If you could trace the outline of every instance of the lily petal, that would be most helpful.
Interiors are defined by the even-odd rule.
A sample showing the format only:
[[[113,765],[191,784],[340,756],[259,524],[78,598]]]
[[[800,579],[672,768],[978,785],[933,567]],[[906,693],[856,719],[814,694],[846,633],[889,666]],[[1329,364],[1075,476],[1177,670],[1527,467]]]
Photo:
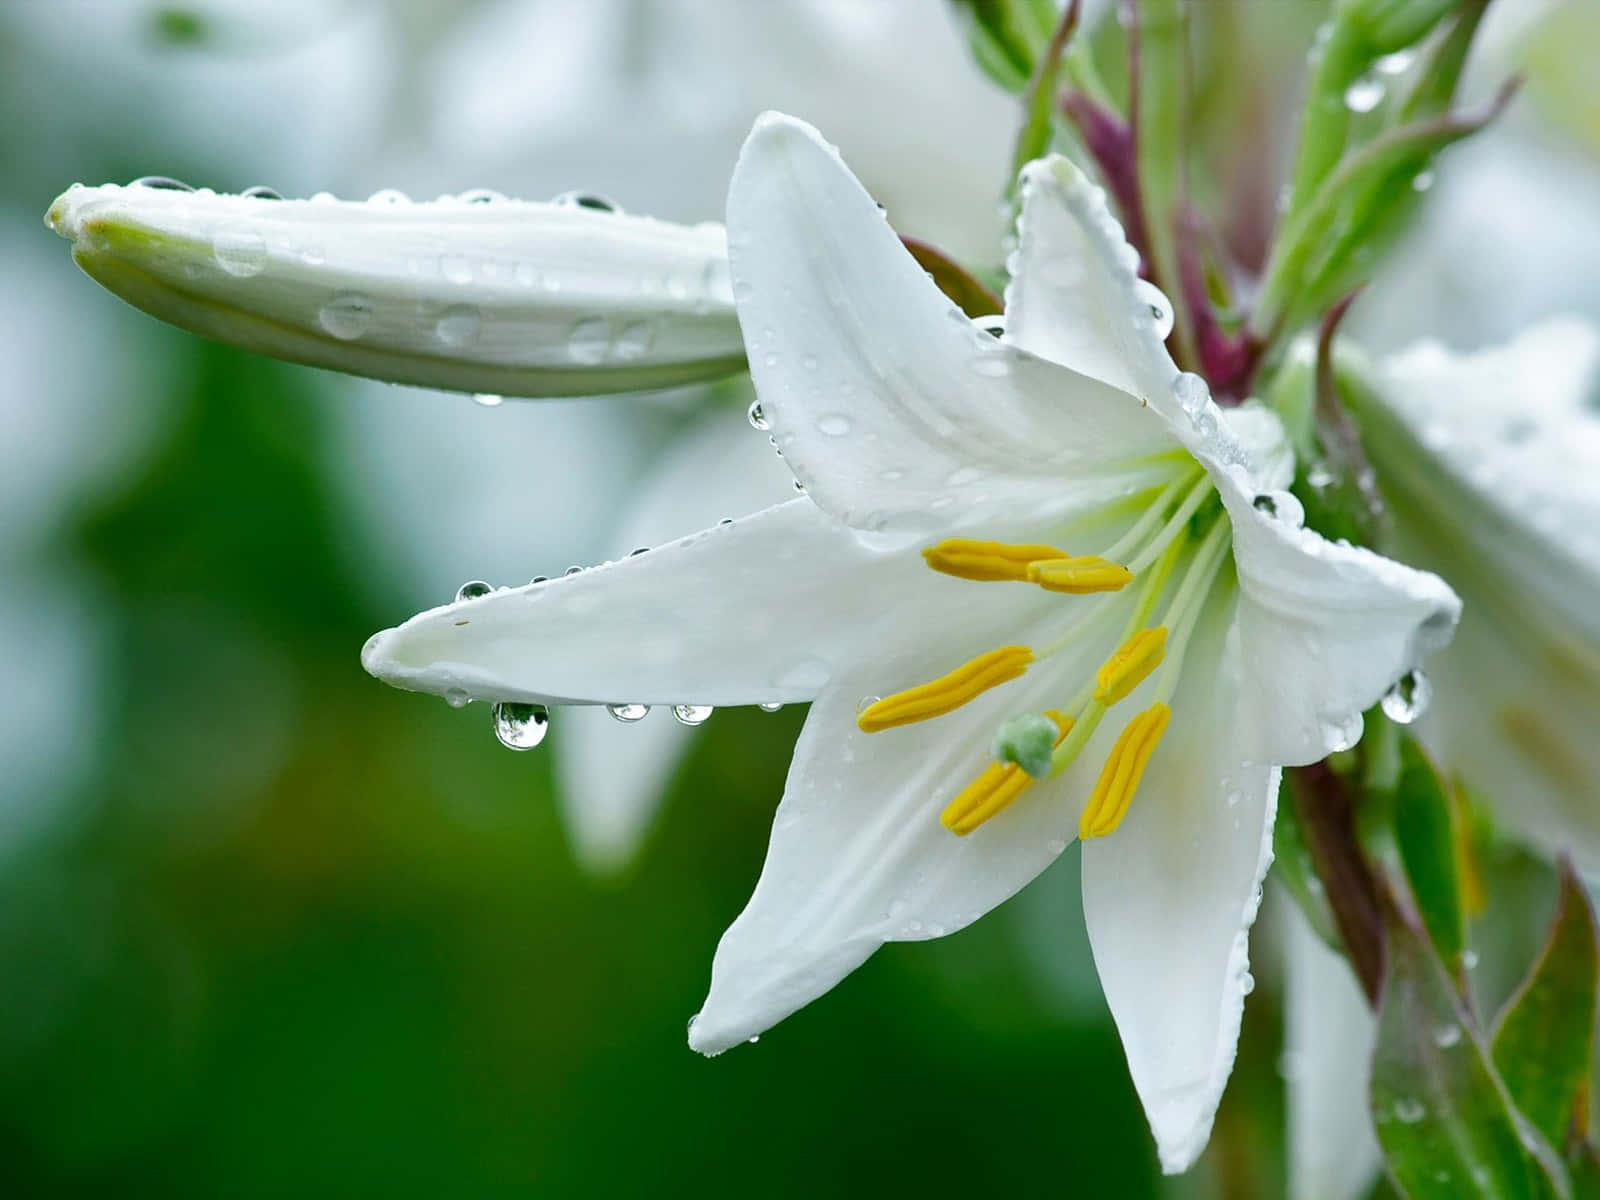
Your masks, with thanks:
[[[1004,815],[962,838],[940,825],[939,812],[991,761],[989,743],[993,730],[1013,712],[1036,710],[1057,699],[1062,675],[1092,671],[1090,661],[1029,675],[973,700],[956,716],[866,736],[854,726],[861,697],[900,669],[915,671],[927,648],[903,643],[887,647],[887,659],[833,682],[815,701],[796,749],[759,882],[748,904],[718,944],[708,997],[689,1030],[691,1047],[713,1055],[756,1036],[831,988],[886,942],[930,939],[961,929],[1016,892],[1048,866],[1075,836],[1080,809],[1116,733],[1099,730],[1079,762],[1053,780],[1033,784]],[[965,634],[975,646],[1018,626],[995,623],[969,625]]]
[[[622,724],[598,708],[569,708],[552,721],[558,803],[576,858],[592,874],[610,874],[628,865],[649,829],[674,768],[692,743],[694,732],[658,710],[637,723]],[[643,482],[612,545],[620,553],[673,540],[730,514],[750,512],[792,493],[792,477],[766,444],[741,420],[721,408],[673,441],[656,470]]]
[[[1272,857],[1272,831],[1280,771],[1254,759],[1242,734],[1239,698],[1248,684],[1238,661],[1240,638],[1219,596],[1197,630],[1166,736],[1151,759],[1125,820],[1112,835],[1083,845],[1083,909],[1100,978],[1167,1174],[1186,1170],[1204,1148],[1235,1055],[1245,996],[1250,988],[1247,936],[1261,899],[1260,885]]]
[[[568,396],[656,388],[727,375],[743,368],[742,343],[727,278],[724,233],[718,225],[686,227],[568,204],[445,199],[427,204],[280,200],[143,186],[72,187],[51,205],[46,224],[72,241],[75,262],[128,303],[195,333],[278,358],[407,384],[515,396]]]
[[[1600,632],[1600,421],[1593,404],[1600,389],[1600,329],[1569,317],[1542,323],[1501,347],[1459,356],[1435,344],[1422,344],[1379,365],[1380,386],[1359,413],[1370,451],[1383,473],[1398,553],[1449,573],[1468,604],[1459,637],[1431,668],[1436,699],[1422,725],[1422,735],[1491,804],[1500,825],[1545,853],[1571,852],[1586,872],[1600,871],[1600,815],[1592,801],[1600,782]]]
[[[1374,1017],[1346,961],[1318,938],[1295,905],[1287,905],[1287,1007],[1285,1018],[1290,1200],[1354,1200],[1367,1194],[1381,1167],[1381,1154],[1368,1113],[1369,1066],[1375,1033]]]
[[[1335,543],[1299,526],[1292,498],[1278,492],[1260,509],[1230,474],[1215,478],[1233,525],[1233,550],[1240,590],[1238,615],[1243,685],[1238,707],[1244,757],[1286,765],[1306,764],[1354,744],[1361,734],[1361,714],[1423,660],[1449,642],[1462,608],[1459,598],[1443,580],[1361,548]]]
[[[1018,244],[1008,265],[1011,279],[1006,291],[1006,340],[1031,353],[1072,368],[1132,394],[1152,398],[1165,397],[1177,372],[1160,332],[1170,326],[1171,304],[1156,288],[1138,278],[1139,255],[1110,211],[1105,193],[1068,160],[1053,156],[1027,164],[1020,178],[1022,205],[1018,223]],[[1151,309],[1163,310],[1159,322]]]
[[[756,123],[733,175],[728,206],[731,269],[751,370],[778,447],[819,506],[857,529],[914,530],[1059,502],[1076,487],[1105,495],[1139,482],[1142,458],[1177,450],[1177,442],[1155,415],[1119,388],[1033,357],[979,330],[939,292],[903,247],[870,197],[815,130],[800,121],[769,112]]]

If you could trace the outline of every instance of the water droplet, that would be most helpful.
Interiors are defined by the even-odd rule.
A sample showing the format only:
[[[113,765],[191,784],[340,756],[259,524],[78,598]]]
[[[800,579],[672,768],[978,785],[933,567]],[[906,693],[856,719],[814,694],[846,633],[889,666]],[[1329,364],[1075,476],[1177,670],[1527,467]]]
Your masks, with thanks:
[[[1396,1100],[1393,1106],[1393,1116],[1403,1124],[1415,1124],[1421,1121],[1426,1114],[1426,1108],[1421,1100],[1413,1097],[1403,1097]]]
[[[460,347],[471,343],[477,338],[481,325],[481,317],[477,308],[471,305],[456,305],[445,310],[436,321],[435,330],[440,340],[449,346]]]
[[[827,436],[834,437],[840,437],[848,434],[851,428],[851,423],[848,417],[839,413],[828,413],[818,419],[817,426],[820,432]]]
[[[568,352],[571,358],[579,363],[592,364],[601,362],[606,355],[611,339],[610,322],[604,317],[589,317],[578,321],[571,329],[568,340]]]
[[[1461,958],[1463,967],[1468,970],[1474,970],[1478,965],[1480,960],[1478,952],[1469,949],[1463,951]]]
[[[639,547],[629,552],[629,557],[633,557],[649,553],[650,547]]]
[[[545,738],[549,725],[548,711],[543,705],[515,702],[498,702],[493,707],[493,731],[501,744],[512,750],[525,751],[538,746]]]
[[[747,1040],[747,1044],[757,1044],[760,1040],[760,1034],[750,1036]]]
[[[451,708],[458,709],[465,707],[470,701],[468,694],[463,688],[447,688],[442,697]]]
[[[1336,481],[1336,476],[1334,472],[1326,463],[1318,462],[1308,468],[1306,478],[1309,485],[1319,492],[1324,491]]]
[[[397,189],[387,188],[375,192],[368,197],[367,203],[371,205],[397,207],[410,204],[410,198],[403,192]]]
[[[768,713],[776,713],[784,707],[783,702],[765,702],[758,704],[758,708],[762,711]]]
[[[455,599],[457,603],[478,599],[491,594],[493,590],[492,584],[479,580],[473,580],[462,584],[458,589]]]
[[[243,227],[232,227],[220,230],[214,235],[212,243],[213,254],[219,266],[228,274],[240,277],[250,277],[258,274],[265,268],[268,257],[268,248],[265,239],[255,230]]]
[[[582,208],[602,212],[621,214],[623,210],[612,200],[604,195],[577,190],[562,193],[553,198],[552,203],[561,206]]]
[[[470,284],[473,279],[473,266],[471,260],[463,255],[443,255],[439,260],[440,273],[447,281],[458,284]]]
[[[794,490],[798,493],[803,493],[807,490],[803,482],[797,478],[793,482]]]
[[[1411,186],[1415,192],[1422,193],[1428,191],[1433,185],[1435,178],[1433,170],[1423,170],[1413,177]]]
[[[1385,715],[1395,723],[1404,725],[1412,723],[1425,712],[1431,699],[1432,684],[1420,669],[1412,669],[1401,677],[1382,698],[1381,707]]]
[[[1369,74],[1358,79],[1348,87],[1344,95],[1344,103],[1352,112],[1360,114],[1371,112],[1381,103],[1385,96],[1386,86],[1382,79]]]
[[[457,198],[458,202],[468,205],[482,205],[506,202],[507,198],[503,193],[487,188],[478,188],[465,191],[459,194]]]
[[[1171,386],[1172,393],[1186,415],[1193,419],[1203,412],[1210,397],[1209,388],[1205,380],[1200,376],[1191,372],[1181,372],[1174,379]]]
[[[618,335],[612,349],[616,358],[624,360],[636,360],[647,354],[654,340],[654,325],[647,321],[638,321],[625,326]]]
[[[747,420],[754,429],[761,431],[766,431],[770,429],[770,424],[765,414],[761,401],[757,400],[751,403],[747,411]]]
[[[712,706],[707,705],[677,704],[672,707],[672,715],[680,724],[692,727],[701,725],[710,718],[714,710]]]
[[[999,353],[986,353],[971,359],[971,369],[979,375],[990,378],[1003,378],[1011,373],[1012,365],[1008,357]]]
[[[618,721],[625,724],[631,724],[643,719],[650,712],[650,706],[639,703],[621,703],[606,706],[609,714]]]
[[[1171,334],[1175,319],[1175,312],[1171,301],[1159,288],[1145,280],[1137,280],[1135,287],[1136,293],[1145,304],[1154,323],[1157,337],[1164,340]]]
[[[1463,1032],[1459,1025],[1451,1023],[1436,1027],[1433,1032],[1433,1041],[1438,1047],[1447,1049],[1456,1045],[1462,1040]]]
[[[504,403],[504,396],[498,394],[488,393],[476,393],[473,397],[474,401],[478,404],[485,407],[497,407]]]
[[[186,192],[195,192],[195,187],[175,178],[162,176],[145,176],[132,181],[128,186],[133,187],[141,187],[150,189]]]
[[[1239,983],[1241,994],[1247,996],[1253,992],[1255,985],[1254,976],[1247,971],[1240,979]]]
[[[351,340],[359,337],[371,327],[373,312],[372,301],[365,294],[350,292],[335,297],[323,305],[319,313],[319,322],[330,335],[343,340]]]
[[[1253,507],[1269,516],[1294,528],[1300,528],[1304,526],[1305,516],[1303,505],[1291,492],[1281,490],[1257,495],[1253,500]]]
[[[1004,314],[990,314],[972,318],[971,322],[974,327],[997,338],[1001,337],[1006,329],[1006,319]]]
[[[563,573],[564,577],[570,577],[582,573],[584,569],[581,565],[571,565]]]
[[[1414,52],[1409,50],[1402,50],[1379,57],[1374,64],[1377,71],[1384,75],[1393,76],[1402,74],[1409,69],[1415,58]]]
[[[862,714],[873,705],[880,702],[881,697],[874,695],[869,695],[861,697],[856,706],[856,712],[858,715]]]
[[[285,198],[278,190],[266,185],[256,185],[246,189],[241,195],[248,198],[272,201],[281,201]]]

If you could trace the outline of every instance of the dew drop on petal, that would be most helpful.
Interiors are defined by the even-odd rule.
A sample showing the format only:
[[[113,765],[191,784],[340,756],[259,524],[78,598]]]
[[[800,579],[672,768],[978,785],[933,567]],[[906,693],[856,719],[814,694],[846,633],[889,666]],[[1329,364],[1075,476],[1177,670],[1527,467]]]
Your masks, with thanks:
[[[1181,372],[1174,379],[1171,386],[1174,397],[1184,412],[1192,419],[1197,417],[1203,411],[1210,397],[1208,385],[1202,377],[1192,372]]]
[[[395,207],[406,205],[410,203],[410,198],[403,192],[397,189],[387,188],[373,193],[368,198],[367,203],[371,205]]]
[[[455,597],[456,603],[478,599],[488,595],[493,591],[493,586],[482,580],[473,580],[462,584],[458,590]]]
[[[1385,715],[1395,723],[1404,725],[1412,723],[1425,712],[1431,700],[1432,683],[1420,669],[1412,669],[1401,677],[1382,698],[1381,707]]]
[[[157,190],[166,190],[186,192],[192,192],[196,190],[194,186],[171,177],[159,176],[145,176],[134,180],[127,186],[132,187],[140,187]]]
[[[1164,340],[1172,333],[1175,320],[1175,310],[1170,300],[1159,288],[1145,280],[1138,280],[1136,284],[1136,293],[1147,307],[1150,318],[1154,322],[1156,335],[1159,339]]]
[[[1304,526],[1305,516],[1303,505],[1291,492],[1280,490],[1257,495],[1253,500],[1253,506],[1259,511],[1293,528],[1300,528]]]
[[[765,702],[757,705],[762,712],[773,713],[780,711],[784,706],[782,702]]]
[[[577,322],[570,331],[567,346],[570,357],[579,363],[596,364],[604,359],[610,344],[611,337],[609,320],[602,317],[588,317]]]
[[[1255,981],[1253,975],[1247,972],[1240,978],[1239,985],[1241,994],[1247,996],[1253,992],[1255,985]]]
[[[319,323],[328,334],[342,340],[351,340],[359,337],[369,329],[372,323],[373,307],[370,298],[360,293],[351,292],[337,296],[327,302],[319,311]]]
[[[650,712],[650,706],[639,703],[621,703],[606,706],[609,714],[618,721],[625,724],[633,724],[644,718]]]
[[[707,721],[713,713],[713,707],[708,705],[677,704],[672,707],[672,714],[675,720],[683,725],[692,727],[701,725]]]
[[[553,198],[552,203],[560,206],[582,208],[600,212],[613,213],[621,213],[622,209],[616,202],[601,194],[576,190],[562,193]]]
[[[1001,337],[1006,331],[1006,319],[1004,314],[989,314],[982,316],[971,318],[971,322],[974,327],[997,338]]]
[[[266,185],[256,185],[246,189],[241,195],[248,198],[272,201],[282,201],[284,198],[281,192],[274,188]]]
[[[874,695],[869,695],[861,697],[856,706],[856,713],[859,715],[863,713],[873,705],[880,702],[881,697]]]
[[[770,424],[760,401],[756,400],[751,403],[747,411],[747,419],[752,428],[761,431],[766,431],[770,429]]]
[[[477,308],[471,305],[455,305],[445,310],[437,320],[435,330],[439,339],[447,345],[454,347],[465,346],[475,340],[481,327],[481,317]]]
[[[538,746],[545,738],[549,725],[548,710],[542,705],[517,702],[498,702],[493,707],[493,731],[501,744],[512,750],[525,751]]]
[[[834,437],[840,437],[848,434],[851,428],[851,423],[848,417],[839,413],[829,413],[820,417],[817,422],[817,426],[820,432],[827,436]]]
[[[249,277],[259,274],[265,268],[268,257],[268,248],[265,239],[255,230],[242,227],[231,227],[220,230],[214,235],[212,245],[214,256],[220,268],[228,274],[238,277]]]
[[[625,326],[619,333],[612,348],[613,353],[619,360],[635,360],[644,356],[650,349],[654,339],[654,326],[649,321],[638,321]]]

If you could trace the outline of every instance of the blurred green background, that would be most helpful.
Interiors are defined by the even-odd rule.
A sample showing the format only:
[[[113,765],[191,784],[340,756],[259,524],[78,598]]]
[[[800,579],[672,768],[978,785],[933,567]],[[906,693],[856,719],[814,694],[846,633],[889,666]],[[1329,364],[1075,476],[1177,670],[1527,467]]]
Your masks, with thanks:
[[[627,478],[709,404],[735,420],[747,397],[700,395],[479,409],[468,398],[380,387],[252,358],[164,328],[98,291],[38,222],[64,186],[166,173],[231,191],[266,182],[290,194],[494,187],[532,197],[584,186],[668,218],[713,218],[739,138],[759,108],[788,106],[821,123],[908,225],[975,253],[986,241],[1009,135],[1007,102],[970,73],[942,6],[688,4],[148,3],[143,0],[8,0],[0,16],[0,350],[0,670],[0,1174],[7,1194],[283,1195],[1034,1194],[1280,1196],[1284,1191],[1280,1000],[1266,932],[1237,1066],[1206,1159],[1188,1179],[1163,1184],[1081,932],[1074,854],[995,916],[945,941],[886,948],[842,986],[760,1039],[713,1062],[687,1050],[683,1025],[702,999],[714,944],[753,886],[800,713],[721,712],[695,734],[651,839],[628,873],[596,880],[575,867],[554,802],[553,745],[519,756],[494,744],[487,713],[388,690],[359,669],[363,640],[476,576],[507,584],[627,550],[607,537],[627,515]],[[1291,5],[1273,43],[1291,88],[1314,5]],[[934,72],[960,119],[916,109],[919,70]]]

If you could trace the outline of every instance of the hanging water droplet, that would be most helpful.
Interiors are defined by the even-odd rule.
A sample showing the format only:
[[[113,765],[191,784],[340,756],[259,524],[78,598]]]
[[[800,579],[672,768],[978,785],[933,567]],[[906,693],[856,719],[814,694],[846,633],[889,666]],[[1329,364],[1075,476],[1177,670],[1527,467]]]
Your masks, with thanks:
[[[681,724],[692,727],[701,725],[710,718],[714,710],[712,706],[707,705],[677,704],[672,707],[672,716]]]
[[[1181,372],[1174,379],[1171,386],[1172,393],[1183,411],[1193,420],[1203,411],[1210,396],[1208,385],[1202,377],[1192,372]]]
[[[477,393],[473,395],[474,401],[481,406],[486,407],[497,407],[503,404],[505,398],[501,395],[492,393]]]
[[[561,206],[582,208],[602,212],[621,214],[622,210],[618,204],[604,195],[577,190],[562,193],[553,198],[552,203]]]
[[[1381,707],[1385,715],[1397,724],[1410,724],[1420,717],[1426,710],[1431,699],[1432,684],[1420,669],[1412,669],[1401,677],[1382,698]]]
[[[138,178],[132,181],[128,187],[140,187],[158,190],[167,190],[185,192],[192,192],[197,191],[195,187],[180,180],[170,177],[152,175]]]
[[[542,705],[517,702],[498,702],[493,707],[493,729],[496,737],[508,750],[525,751],[538,746],[545,738],[549,725],[548,710]]]
[[[467,345],[476,339],[481,325],[481,317],[476,307],[469,305],[456,305],[445,310],[437,320],[435,330],[440,340],[448,345],[456,347]]]
[[[650,706],[639,703],[621,703],[606,706],[609,714],[618,721],[625,724],[631,724],[643,719],[650,712]]]
[[[255,185],[245,190],[241,195],[247,198],[275,201],[284,201],[283,195],[276,189],[266,185]]]
[[[220,229],[214,236],[212,242],[213,254],[221,270],[238,277],[250,277],[258,274],[265,268],[268,257],[268,248],[265,239],[253,229],[242,227]]]
[[[351,292],[337,296],[323,305],[319,312],[319,322],[327,333],[342,340],[351,340],[361,336],[371,327],[373,308],[371,299],[363,294]]]
[[[1354,113],[1362,114],[1370,112],[1380,104],[1385,97],[1386,85],[1382,79],[1369,74],[1358,79],[1347,88],[1344,95],[1344,104]]]
[[[465,707],[470,701],[470,697],[464,689],[454,687],[446,689],[442,696],[451,708],[458,709]]]
[[[568,352],[571,358],[579,363],[592,364],[598,363],[604,359],[611,340],[609,321],[602,317],[589,317],[578,321],[571,329],[568,339]]]
[[[455,598],[457,603],[478,599],[491,594],[493,590],[493,586],[483,580],[473,580],[462,584],[458,589]]]
[[[762,712],[771,713],[779,712],[784,706],[782,702],[765,702],[757,705]]]
[[[756,400],[751,403],[747,411],[747,419],[752,428],[761,431],[766,431],[771,428],[760,400]]]

